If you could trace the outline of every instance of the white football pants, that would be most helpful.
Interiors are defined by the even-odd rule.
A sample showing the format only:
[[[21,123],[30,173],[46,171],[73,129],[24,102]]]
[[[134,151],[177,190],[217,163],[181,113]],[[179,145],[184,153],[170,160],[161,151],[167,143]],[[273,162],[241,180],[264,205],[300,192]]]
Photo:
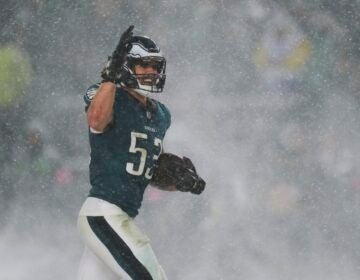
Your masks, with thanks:
[[[81,261],[78,276],[78,280],[118,280],[123,279],[148,280],[167,280],[166,276],[157,259],[152,249],[147,236],[143,234],[128,215],[120,209],[113,213],[102,216],[84,215],[81,210],[78,220],[78,228],[80,235],[86,246]]]

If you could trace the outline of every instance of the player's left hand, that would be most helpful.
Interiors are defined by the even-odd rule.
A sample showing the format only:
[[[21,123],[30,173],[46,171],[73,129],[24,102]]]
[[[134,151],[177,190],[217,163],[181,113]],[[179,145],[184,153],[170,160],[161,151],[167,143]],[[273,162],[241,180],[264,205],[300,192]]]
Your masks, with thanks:
[[[201,194],[205,188],[206,183],[197,173],[195,168],[192,162],[189,158],[185,157],[181,158],[173,154],[169,153],[164,153],[160,155],[156,165],[152,179],[152,184],[162,187],[166,187],[171,185],[175,186],[177,190],[184,192],[190,192],[194,194]]]
[[[194,165],[190,159],[184,156],[183,159],[185,166],[188,169],[189,173],[185,172],[187,174],[184,176],[184,180],[182,184],[183,185],[178,188],[180,191],[189,191],[194,194],[201,194],[205,188],[206,182],[198,175]]]

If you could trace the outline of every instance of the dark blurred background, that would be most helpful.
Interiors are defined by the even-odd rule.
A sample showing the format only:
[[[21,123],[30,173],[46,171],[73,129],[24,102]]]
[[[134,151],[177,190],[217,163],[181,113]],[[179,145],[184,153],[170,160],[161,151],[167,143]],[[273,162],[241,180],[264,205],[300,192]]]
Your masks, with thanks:
[[[84,0],[68,1],[23,0],[1,1],[0,20],[0,258],[0,280],[42,280],[75,279],[82,248],[76,229],[77,213],[89,190],[88,175],[89,152],[86,122],[82,97],[88,86],[99,81],[99,73],[121,34],[131,24],[135,24],[135,33],[148,35],[158,42],[168,61],[165,92],[157,97],[172,110],[173,123],[165,143],[165,149],[192,158],[199,172],[207,182],[207,188],[201,196],[179,193],[164,193],[148,187],[137,223],[152,240],[153,247],[170,280],[221,279],[275,280],[302,279],[352,280],[360,278],[360,112],[360,1],[356,0],[298,0],[160,1]]]

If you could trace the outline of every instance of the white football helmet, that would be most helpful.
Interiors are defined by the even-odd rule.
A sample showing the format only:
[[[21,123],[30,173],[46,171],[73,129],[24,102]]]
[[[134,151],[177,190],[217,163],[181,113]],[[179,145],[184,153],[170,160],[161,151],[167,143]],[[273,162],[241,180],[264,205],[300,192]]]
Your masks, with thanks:
[[[162,92],[164,87],[166,76],[165,72],[166,68],[166,60],[159,48],[154,41],[147,37],[143,36],[133,36],[130,41],[131,47],[126,56],[125,61],[121,69],[121,85],[127,88],[130,88],[143,96],[147,96],[151,93],[158,93]],[[145,67],[150,65],[157,69],[157,73],[151,74],[136,74],[134,70],[134,65],[140,65]]]

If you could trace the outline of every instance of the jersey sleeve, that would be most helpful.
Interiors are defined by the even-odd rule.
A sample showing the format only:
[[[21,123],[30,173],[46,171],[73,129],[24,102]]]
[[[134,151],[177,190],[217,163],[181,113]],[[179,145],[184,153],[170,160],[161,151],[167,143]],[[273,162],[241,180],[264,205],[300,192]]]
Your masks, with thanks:
[[[161,110],[164,112],[165,118],[167,125],[167,130],[170,127],[171,123],[171,114],[169,110],[164,104],[160,103]]]
[[[100,82],[89,87],[86,92],[84,96],[85,108],[85,110],[86,112],[93,98],[96,94],[96,93],[100,86]]]

